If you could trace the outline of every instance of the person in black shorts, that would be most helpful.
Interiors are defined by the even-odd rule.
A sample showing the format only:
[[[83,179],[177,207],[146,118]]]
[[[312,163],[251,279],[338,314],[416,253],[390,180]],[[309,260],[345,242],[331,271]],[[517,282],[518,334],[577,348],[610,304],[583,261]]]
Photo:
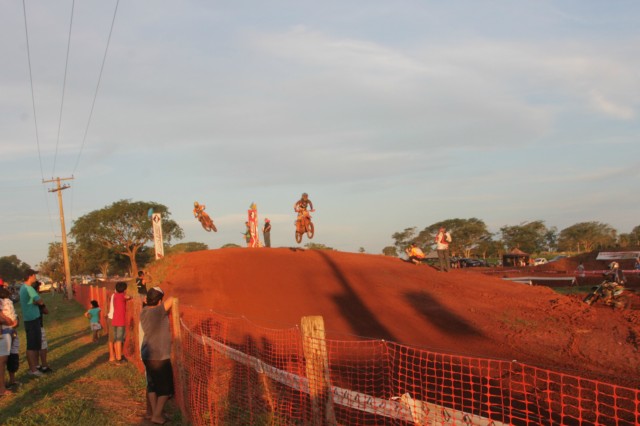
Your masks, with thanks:
[[[140,317],[140,324],[144,333],[141,348],[141,357],[145,367],[147,382],[147,417],[152,423],[164,424],[163,409],[166,402],[174,393],[173,375],[171,361],[171,334],[169,320],[169,315],[174,299],[170,297],[163,301],[164,293],[160,287],[154,287],[148,290]]]
[[[146,277],[144,271],[140,270],[136,279],[136,284],[137,290],[139,295],[143,296],[147,294],[147,290],[146,283],[147,285]]]

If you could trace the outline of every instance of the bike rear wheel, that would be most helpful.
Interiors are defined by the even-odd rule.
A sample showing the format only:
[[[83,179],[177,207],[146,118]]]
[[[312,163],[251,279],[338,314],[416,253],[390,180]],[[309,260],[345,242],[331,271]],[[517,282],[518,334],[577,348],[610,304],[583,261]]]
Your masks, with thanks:
[[[301,243],[302,239],[302,233],[300,233],[296,231],[295,234],[295,238],[297,243]]]

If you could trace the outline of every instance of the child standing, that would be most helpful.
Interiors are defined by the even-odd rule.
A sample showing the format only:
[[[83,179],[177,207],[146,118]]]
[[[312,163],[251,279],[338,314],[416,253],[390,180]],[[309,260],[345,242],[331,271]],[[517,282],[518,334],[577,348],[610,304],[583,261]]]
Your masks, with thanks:
[[[20,344],[18,334],[15,328],[12,337],[12,344],[7,362],[6,368],[9,374],[9,380],[6,384],[6,389],[13,391],[17,390],[20,384],[16,381],[15,374],[19,368],[19,350]]]
[[[100,314],[101,310],[97,301],[92,299],[91,304],[91,308],[85,313],[85,317],[89,318],[90,322],[90,328],[93,332],[92,341],[96,343],[99,339],[100,330],[102,329],[100,322]]]
[[[125,339],[126,317],[126,302],[132,299],[131,297],[125,294],[127,287],[127,282],[117,282],[115,287],[116,292],[113,296],[113,311],[111,323],[113,328],[114,336],[114,348],[116,363],[120,364],[124,362],[122,351]]]

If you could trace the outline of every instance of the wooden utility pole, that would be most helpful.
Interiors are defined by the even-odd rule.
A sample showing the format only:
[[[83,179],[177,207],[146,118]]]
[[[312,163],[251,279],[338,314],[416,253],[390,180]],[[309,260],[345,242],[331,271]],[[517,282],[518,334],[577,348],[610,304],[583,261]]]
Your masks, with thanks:
[[[68,253],[67,236],[65,224],[62,194],[62,190],[69,188],[71,185],[61,185],[61,181],[68,180],[73,180],[73,176],[69,178],[58,178],[46,181],[43,180],[43,183],[57,182],[57,188],[47,190],[50,192],[58,192],[58,197],[59,207],[61,227],[63,258],[65,273],[65,293],[68,300],[72,299],[70,265]]]

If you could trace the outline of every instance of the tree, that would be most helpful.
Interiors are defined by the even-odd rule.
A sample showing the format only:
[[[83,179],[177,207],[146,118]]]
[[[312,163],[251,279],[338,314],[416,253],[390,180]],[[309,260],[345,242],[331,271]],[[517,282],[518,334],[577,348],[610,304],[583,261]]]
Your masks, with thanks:
[[[593,250],[597,247],[601,248],[613,246],[616,242],[616,237],[617,231],[608,224],[593,221],[591,222],[581,222],[564,229],[560,232],[558,240],[558,249],[564,251],[576,251],[580,252],[584,251],[588,252]]]
[[[129,200],[121,200],[101,209],[93,211],[77,219],[74,224],[70,233],[80,245],[94,241],[118,254],[125,256],[129,259],[132,277],[137,275],[138,268],[137,263],[137,254],[148,243],[153,240],[152,223],[148,216],[149,209],[162,214],[162,230],[165,241],[170,242],[172,238],[181,239],[183,235],[183,231],[175,221],[169,219],[170,215],[168,208],[161,204],[150,202],[133,202]]]
[[[186,253],[207,250],[209,249],[207,244],[199,242],[184,242],[186,243],[181,243],[168,247],[165,251],[167,254]]]
[[[388,246],[383,248],[382,252],[385,256],[398,257],[398,251],[396,247],[394,246]]]
[[[305,245],[306,248],[312,250],[334,250],[334,249],[323,244],[310,242]]]
[[[48,254],[46,260],[42,262],[39,266],[40,273],[49,277],[55,282],[65,282],[66,277],[64,268],[63,251],[62,244],[59,242],[50,242],[48,249]],[[77,244],[70,242],[67,246],[69,256],[70,270],[82,273],[82,264],[83,258],[79,255]]]
[[[415,236],[416,231],[416,227],[410,227],[401,232],[395,232],[392,236],[395,242],[394,244],[399,252],[404,252],[404,249],[411,243]]]
[[[529,253],[538,253],[547,250],[549,245],[550,231],[544,224],[542,220],[527,222],[514,226],[505,226],[500,229],[504,246],[509,250],[514,248],[518,248]]]
[[[15,255],[7,256],[0,257],[0,277],[7,282],[15,282],[24,280],[24,275],[27,269],[30,269],[30,266],[22,261]]]
[[[220,247],[223,248],[241,248],[241,246],[237,244],[233,243],[227,243]]]
[[[364,247],[360,247],[358,251],[360,253],[365,253],[366,251]]]
[[[618,235],[618,242],[621,247],[636,247],[640,246],[640,226],[636,226],[630,233],[626,233]]]
[[[465,257],[470,257],[472,251],[478,247],[483,241],[491,239],[491,234],[487,229],[486,224],[481,220],[476,218],[462,219],[457,218],[455,219],[450,219],[435,223],[427,227],[420,232],[413,242],[420,246],[430,246],[435,244],[434,239],[441,227],[445,227],[452,236],[452,241],[449,247],[452,254],[463,253]]]

